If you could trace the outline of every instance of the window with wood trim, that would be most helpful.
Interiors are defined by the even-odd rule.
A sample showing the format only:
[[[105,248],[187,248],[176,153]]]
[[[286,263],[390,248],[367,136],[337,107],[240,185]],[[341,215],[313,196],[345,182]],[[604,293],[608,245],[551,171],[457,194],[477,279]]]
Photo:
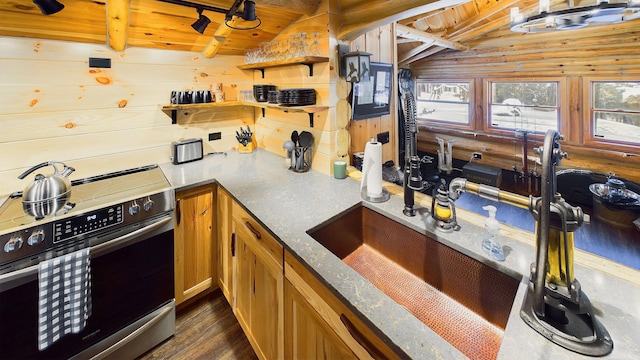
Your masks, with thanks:
[[[589,86],[590,99],[589,104],[589,137],[588,141],[623,146],[640,146],[640,81],[590,81]]]
[[[443,81],[434,81],[422,79],[416,79],[416,91],[417,119],[422,121],[435,122],[448,125],[454,125],[470,127],[470,97],[471,83],[466,81],[445,82]]]
[[[488,81],[487,88],[487,102],[488,130],[501,131],[523,131],[543,134],[549,129],[558,130],[560,121],[560,85],[558,81]]]

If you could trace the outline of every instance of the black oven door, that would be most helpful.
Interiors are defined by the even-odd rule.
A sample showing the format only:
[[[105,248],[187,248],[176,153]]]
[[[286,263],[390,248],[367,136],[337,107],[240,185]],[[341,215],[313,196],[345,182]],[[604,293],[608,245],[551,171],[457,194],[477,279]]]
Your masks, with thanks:
[[[42,351],[38,350],[37,336],[38,312],[38,292],[37,269],[25,272],[18,278],[8,279],[12,274],[3,275],[2,288],[0,295],[0,359],[66,359],[77,355],[110,337],[117,332],[163,306],[174,301],[173,217],[169,214],[159,219],[155,219],[154,223],[119,236],[113,239],[91,247],[91,272],[92,312],[83,331],[77,334],[68,334]],[[20,285],[12,287],[11,281]]]

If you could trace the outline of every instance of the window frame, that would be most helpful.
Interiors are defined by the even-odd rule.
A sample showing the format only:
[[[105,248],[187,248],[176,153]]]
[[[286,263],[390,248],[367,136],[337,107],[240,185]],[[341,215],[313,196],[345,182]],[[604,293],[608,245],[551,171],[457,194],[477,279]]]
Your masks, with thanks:
[[[416,123],[419,125],[425,125],[446,128],[468,130],[473,130],[476,128],[475,124],[476,122],[474,112],[476,98],[475,83],[474,79],[469,78],[455,79],[425,78],[414,78],[415,83],[414,86],[414,91],[416,98],[416,106],[417,108],[418,96],[418,89],[419,83],[431,82],[444,83],[467,83],[469,86],[468,116],[468,123],[465,124],[432,119],[419,118],[416,114]]]
[[[583,77],[582,96],[583,94],[583,119],[582,123],[583,129],[583,135],[582,144],[603,149],[621,151],[628,151],[637,153],[640,149],[640,142],[636,143],[618,140],[607,139],[595,136],[594,106],[593,101],[593,97],[594,83],[619,82],[636,82],[640,83],[640,76],[602,76],[598,77]]]
[[[490,134],[495,134],[507,137],[512,137],[516,129],[510,129],[491,126],[491,117],[490,117],[492,101],[492,83],[541,83],[545,82],[550,83],[552,82],[557,84],[557,94],[556,92],[558,113],[557,124],[557,129],[562,135],[564,129],[567,129],[569,108],[569,102],[566,93],[568,92],[566,84],[566,79],[561,77],[539,77],[527,79],[515,78],[510,77],[508,78],[489,78],[483,79],[484,83],[483,89],[484,91],[482,101],[484,108],[482,124],[482,132]],[[540,131],[528,133],[531,138],[542,139],[546,133],[546,129]]]

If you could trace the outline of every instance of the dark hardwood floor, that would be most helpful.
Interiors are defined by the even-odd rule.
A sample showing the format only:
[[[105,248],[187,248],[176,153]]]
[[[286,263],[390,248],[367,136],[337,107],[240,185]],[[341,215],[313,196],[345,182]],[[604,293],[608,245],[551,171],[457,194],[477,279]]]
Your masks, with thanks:
[[[176,334],[167,340],[141,356],[137,360],[169,359],[258,359],[235,317],[230,306],[220,290],[218,289],[177,310],[176,329]]]

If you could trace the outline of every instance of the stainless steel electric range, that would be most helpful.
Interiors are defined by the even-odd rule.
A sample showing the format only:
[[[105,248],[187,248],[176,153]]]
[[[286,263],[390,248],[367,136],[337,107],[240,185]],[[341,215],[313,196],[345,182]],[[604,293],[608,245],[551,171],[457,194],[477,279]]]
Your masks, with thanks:
[[[23,205],[20,191],[12,194],[0,206],[0,325],[0,353],[2,358],[48,359],[55,358],[134,358],[175,333],[173,236],[174,192],[161,170],[154,165],[73,181],[68,204],[55,213],[38,220],[30,215]],[[39,302],[40,293],[39,268],[42,262],[89,248],[90,266],[91,312],[82,331],[66,334],[45,349],[39,350],[38,342]]]

